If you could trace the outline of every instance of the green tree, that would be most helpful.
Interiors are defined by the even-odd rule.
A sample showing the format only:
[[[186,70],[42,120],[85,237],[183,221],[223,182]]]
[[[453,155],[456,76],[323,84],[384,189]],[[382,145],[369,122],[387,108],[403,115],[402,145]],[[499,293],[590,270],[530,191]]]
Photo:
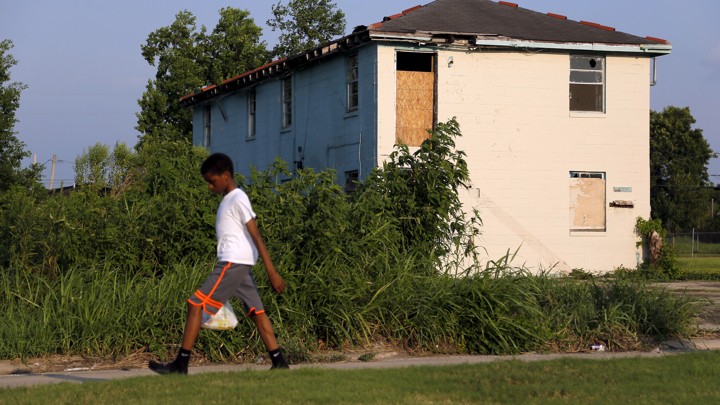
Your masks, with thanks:
[[[209,56],[209,64],[203,66],[206,70],[206,75],[210,84],[217,84],[228,78],[233,77],[262,65],[268,61],[270,57],[266,43],[260,40],[262,29],[255,24],[248,11],[232,8],[222,8],[220,12],[220,18],[218,23],[207,39],[205,47]]]
[[[75,183],[78,185],[87,185],[99,189],[103,188],[108,186],[108,182],[110,163],[110,155],[109,148],[105,145],[98,143],[88,148],[81,156],[75,160],[75,174],[76,172]]]
[[[678,231],[701,227],[706,223],[710,215],[711,185],[707,170],[709,159],[715,156],[704,136],[701,129],[693,128],[695,121],[688,106],[684,108],[668,106],[661,112],[650,111],[650,124],[651,207],[653,218],[661,220],[671,230]]]
[[[18,82],[10,82],[10,69],[18,63],[9,52],[13,47],[12,42],[8,39],[0,41],[0,191],[8,190],[13,185],[31,186],[39,180],[41,165],[34,165],[25,169],[21,168],[22,160],[31,154],[25,148],[25,144],[16,137],[15,125],[17,121],[15,114],[20,104],[21,93],[27,86]]]
[[[117,195],[124,191],[129,184],[130,170],[138,157],[123,143],[117,143],[111,152],[107,145],[98,143],[88,148],[81,156],[75,159],[75,183],[80,186],[86,186],[95,190],[99,190],[107,187],[111,189],[113,195]]]
[[[280,34],[278,43],[273,49],[272,53],[274,58],[296,54],[308,49],[316,47],[325,42],[330,41],[333,37],[344,34],[345,28],[345,15],[342,11],[337,9],[337,5],[329,0],[291,0],[284,6],[281,1],[272,6],[273,18],[267,21],[267,25],[274,31],[279,30]]]
[[[176,20],[169,26],[160,28],[149,34],[145,44],[141,48],[143,57],[150,65],[158,67],[154,79],[149,80],[142,98],[138,101],[141,111],[137,114],[138,124],[136,128],[141,134],[141,143],[148,136],[174,141],[192,139],[191,111],[180,107],[180,97],[199,90],[202,86],[219,83],[228,78],[263,64],[269,58],[265,43],[260,40],[261,30],[249,16],[248,11],[228,7],[219,10],[219,22],[210,34],[204,25],[198,30],[195,17],[190,11],[182,11],[176,15]]]

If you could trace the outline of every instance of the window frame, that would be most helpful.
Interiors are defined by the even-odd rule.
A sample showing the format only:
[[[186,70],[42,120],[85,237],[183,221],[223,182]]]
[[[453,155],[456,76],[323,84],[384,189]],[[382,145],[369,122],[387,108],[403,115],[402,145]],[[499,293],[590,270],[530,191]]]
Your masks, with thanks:
[[[289,129],[292,125],[292,76],[281,79],[281,92],[282,114],[282,129]]]
[[[569,111],[572,113],[589,113],[602,114],[606,113],[606,99],[607,77],[606,73],[607,61],[606,55],[592,54],[584,54],[570,53],[569,58]],[[581,106],[578,101],[577,94],[584,89],[586,93],[592,87],[599,87],[588,93],[589,95],[600,98],[599,102],[594,102],[595,108],[586,108],[585,105],[590,103],[584,102]],[[576,97],[573,97],[573,90],[576,90]],[[588,66],[581,66],[586,61]],[[599,75],[599,81],[596,79]]]
[[[345,183],[343,189],[346,194],[351,194],[355,192],[359,183],[359,170],[353,170],[345,171]]]
[[[358,54],[353,54],[348,56],[347,60],[346,81],[346,108],[347,112],[353,112],[359,110],[359,71]]]
[[[212,124],[212,107],[209,103],[204,106],[203,113],[203,145],[208,148],[211,146]]]
[[[248,91],[247,102],[248,100],[248,130],[247,139],[251,140],[256,138],[257,128],[257,97],[256,88],[254,87]]]

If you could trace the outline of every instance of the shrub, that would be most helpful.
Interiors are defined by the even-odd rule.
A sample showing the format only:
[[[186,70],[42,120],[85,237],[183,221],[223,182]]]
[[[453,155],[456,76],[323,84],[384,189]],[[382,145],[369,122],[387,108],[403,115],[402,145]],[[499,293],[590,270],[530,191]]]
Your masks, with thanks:
[[[660,248],[658,260],[654,263],[647,261],[640,265],[639,269],[644,277],[654,279],[677,279],[680,271],[679,265],[673,247],[667,243],[663,243],[662,247]],[[643,246],[643,250],[649,250],[649,237],[655,231],[664,242],[667,230],[662,227],[662,222],[658,219],[652,220],[648,220],[638,217],[636,223],[635,230],[637,235],[641,237],[641,241],[636,246]]]

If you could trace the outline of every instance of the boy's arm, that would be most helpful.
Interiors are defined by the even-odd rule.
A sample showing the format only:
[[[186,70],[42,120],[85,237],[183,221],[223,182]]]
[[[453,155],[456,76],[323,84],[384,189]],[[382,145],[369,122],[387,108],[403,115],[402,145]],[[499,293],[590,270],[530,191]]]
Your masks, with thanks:
[[[281,294],[285,291],[286,286],[284,281],[275,269],[256,223],[255,219],[252,219],[245,224],[263,262],[270,282],[276,293]]]

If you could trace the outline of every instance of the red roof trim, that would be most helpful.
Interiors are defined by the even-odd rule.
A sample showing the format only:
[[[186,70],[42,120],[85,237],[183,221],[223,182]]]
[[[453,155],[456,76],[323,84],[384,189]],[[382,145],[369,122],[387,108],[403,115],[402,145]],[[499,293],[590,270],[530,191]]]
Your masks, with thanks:
[[[403,16],[403,14],[402,13],[398,13],[393,15],[384,17],[383,20],[384,21],[392,20]]]
[[[227,79],[221,82],[220,85],[224,85],[247,76],[251,75],[269,67],[276,65],[285,61],[288,58],[281,58],[274,61],[268,63],[252,70],[245,72],[241,74]],[[184,96],[180,98],[180,102],[194,96],[208,91],[219,86],[217,84],[213,84],[208,86],[202,87],[200,91],[195,93],[191,93]]]
[[[646,39],[656,42],[658,42],[664,44],[669,44],[669,41],[668,41],[664,39],[659,38],[650,36],[646,36]]]
[[[371,24],[366,28],[370,29],[374,29],[380,27],[382,24],[382,22],[378,22]]]
[[[499,1],[498,4],[499,4],[511,7],[517,8],[519,5],[515,3],[504,1]]]
[[[286,60],[288,58],[281,58],[274,61],[268,63],[250,71],[248,71],[234,77],[232,77],[221,82],[221,85],[224,84],[234,81],[241,78],[252,74],[267,68],[278,64]]]
[[[411,12],[421,8],[423,7],[422,5],[419,5],[412,7],[403,11],[402,12],[403,15],[405,15]]]
[[[596,23],[585,21],[580,21],[580,24],[593,27],[598,28],[609,31],[615,31],[615,28],[607,26],[606,26]]]
[[[553,13],[549,12],[546,14],[551,17],[563,20],[567,20],[567,17],[563,15]]]
[[[405,10],[399,13],[394,14],[389,16],[385,16],[382,21],[383,22],[396,19],[401,17],[405,15],[422,7],[423,6],[419,5]],[[377,28],[376,24],[380,24],[382,23],[377,23],[369,26],[368,28],[372,29],[373,28]]]

